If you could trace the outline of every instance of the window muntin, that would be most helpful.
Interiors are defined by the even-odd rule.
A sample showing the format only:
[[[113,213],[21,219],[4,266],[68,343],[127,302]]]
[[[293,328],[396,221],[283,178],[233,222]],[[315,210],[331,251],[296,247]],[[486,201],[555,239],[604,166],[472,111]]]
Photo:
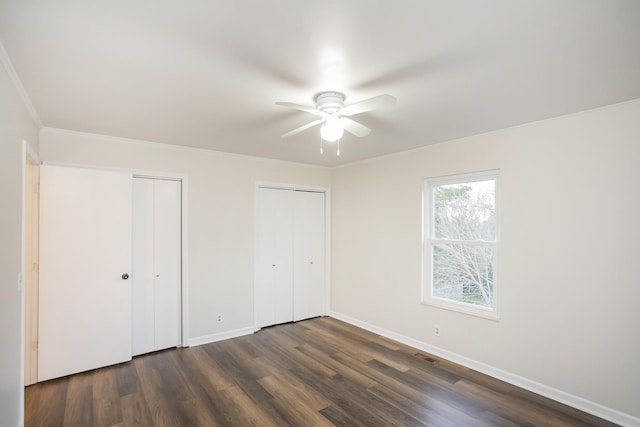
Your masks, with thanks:
[[[497,294],[496,271],[498,236],[497,184],[498,178],[496,171],[471,174],[425,180],[424,195],[424,252],[425,276],[423,292],[423,302],[430,304],[491,318],[497,318]]]

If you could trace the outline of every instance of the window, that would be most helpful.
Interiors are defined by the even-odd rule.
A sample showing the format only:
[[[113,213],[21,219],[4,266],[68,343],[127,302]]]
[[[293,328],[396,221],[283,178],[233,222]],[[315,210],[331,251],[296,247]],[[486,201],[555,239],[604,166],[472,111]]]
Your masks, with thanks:
[[[498,206],[498,171],[485,172],[437,178],[425,179],[423,201],[424,224],[423,229],[423,270],[424,274],[423,293],[423,302],[425,303],[494,319],[498,319],[497,292]]]

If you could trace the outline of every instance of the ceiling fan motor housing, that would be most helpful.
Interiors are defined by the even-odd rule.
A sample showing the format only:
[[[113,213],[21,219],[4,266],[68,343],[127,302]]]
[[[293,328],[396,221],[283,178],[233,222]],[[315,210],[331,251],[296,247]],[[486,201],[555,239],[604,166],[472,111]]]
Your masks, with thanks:
[[[343,93],[332,91],[324,91],[326,92],[321,92],[314,96],[314,100],[316,103],[316,109],[329,114],[335,113],[341,110],[344,106],[345,95]]]

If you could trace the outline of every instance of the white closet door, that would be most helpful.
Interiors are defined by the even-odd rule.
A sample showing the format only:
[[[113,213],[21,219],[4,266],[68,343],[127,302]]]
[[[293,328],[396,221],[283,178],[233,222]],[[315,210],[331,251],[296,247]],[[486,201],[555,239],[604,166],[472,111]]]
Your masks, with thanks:
[[[181,183],[177,181],[141,178],[134,178],[133,183],[133,284],[132,295],[133,307],[132,330],[132,342],[133,356],[175,346],[180,344],[181,290]]]
[[[131,274],[131,175],[122,173],[52,166],[41,166],[40,264],[38,381],[42,381],[117,363],[131,359],[131,280],[125,280],[123,274]]]
[[[155,299],[155,350],[179,346],[181,335],[180,329],[181,323],[181,199],[181,182],[169,180],[154,180],[154,267],[155,275],[154,279]]]
[[[293,209],[293,191],[264,188],[259,188],[257,194],[256,246],[255,300],[256,326],[260,327],[292,321],[293,317],[293,309],[292,305],[293,297],[293,249],[292,245],[293,233],[292,221]]]
[[[294,226],[293,239],[294,253],[294,297],[293,301],[294,315],[294,321],[324,315],[325,311],[325,273],[325,194],[316,192],[294,191],[294,212],[293,216]]]
[[[154,224],[153,220],[154,214],[153,180],[133,178],[133,210],[132,269],[132,352],[133,356],[154,351],[155,309],[154,304]]]

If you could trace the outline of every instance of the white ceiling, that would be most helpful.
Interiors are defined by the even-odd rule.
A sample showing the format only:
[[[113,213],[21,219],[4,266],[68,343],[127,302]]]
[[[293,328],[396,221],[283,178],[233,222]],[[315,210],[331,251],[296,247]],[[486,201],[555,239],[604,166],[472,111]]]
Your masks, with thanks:
[[[640,0],[431,0],[313,0],[165,0],[153,1],[131,0],[0,0],[0,39],[44,126],[274,158],[320,165],[333,166],[583,110],[640,98]],[[312,96],[323,89],[345,92],[349,103],[387,92],[399,99],[396,108],[363,114],[355,118],[374,130],[362,140],[345,133],[339,158],[332,146],[319,153],[319,128],[313,128],[286,140],[278,135],[315,119],[311,115],[273,105],[276,100],[313,105]]]

